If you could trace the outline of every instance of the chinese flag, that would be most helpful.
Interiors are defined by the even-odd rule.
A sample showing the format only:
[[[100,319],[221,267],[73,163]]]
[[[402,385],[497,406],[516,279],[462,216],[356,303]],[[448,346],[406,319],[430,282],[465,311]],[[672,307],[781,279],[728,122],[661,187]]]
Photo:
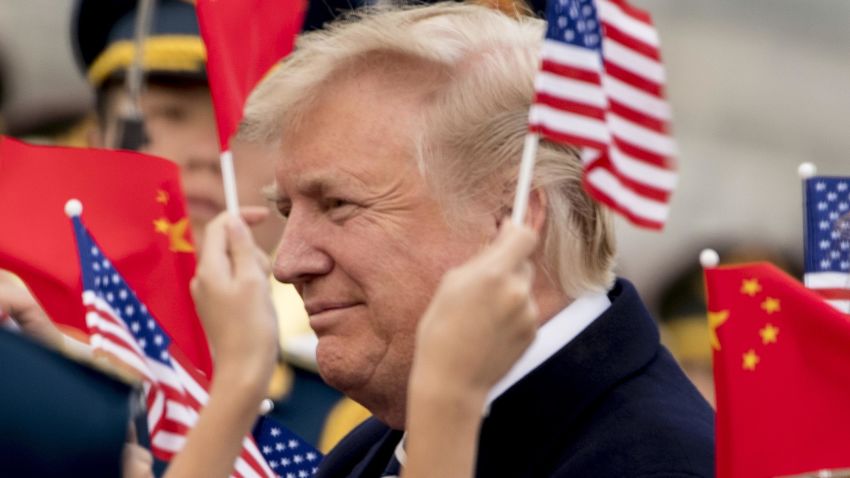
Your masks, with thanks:
[[[253,88],[273,65],[285,57],[293,48],[296,36],[301,29],[306,5],[305,0],[198,0],[196,7],[201,33],[207,49],[207,73],[216,114],[222,152],[228,150],[228,144],[241,119],[245,101]]]
[[[170,161],[133,152],[35,146],[0,136],[0,231],[0,268],[10,270],[24,280],[50,317],[59,324],[86,332],[80,264],[70,219],[64,214],[64,205],[71,198],[79,199],[83,205],[83,216],[116,267],[183,352],[197,367],[209,376],[211,363],[204,333],[191,298],[188,285],[195,268],[195,256],[177,167]]]
[[[714,371],[717,400],[716,431],[717,476],[727,478],[753,478],[783,476],[826,469],[850,468],[850,320],[792,278],[771,264],[758,263],[705,269],[708,298],[708,316],[714,353]]]

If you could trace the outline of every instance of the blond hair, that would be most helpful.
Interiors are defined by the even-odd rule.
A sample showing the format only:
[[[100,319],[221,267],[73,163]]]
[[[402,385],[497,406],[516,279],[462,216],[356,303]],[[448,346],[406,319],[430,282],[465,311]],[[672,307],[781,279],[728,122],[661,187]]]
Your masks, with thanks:
[[[408,8],[392,7],[364,10],[323,30],[307,33],[298,40],[297,49],[254,91],[247,103],[239,135],[245,141],[278,142],[284,132],[295,130],[324,85],[336,78],[364,71],[397,75],[409,72],[400,88],[420,89],[428,99],[422,114],[423,127],[416,138],[413,153],[423,175],[448,209],[457,212],[475,200],[507,209],[513,190],[527,126],[528,111],[533,95],[533,76],[538,67],[538,53],[544,23],[534,18],[512,18],[496,10],[470,4],[440,3],[432,5]],[[543,239],[547,274],[570,297],[607,289],[613,281],[614,239],[608,213],[585,193],[582,183],[582,164],[576,149],[542,141],[538,151],[533,186],[545,190],[547,217]]]

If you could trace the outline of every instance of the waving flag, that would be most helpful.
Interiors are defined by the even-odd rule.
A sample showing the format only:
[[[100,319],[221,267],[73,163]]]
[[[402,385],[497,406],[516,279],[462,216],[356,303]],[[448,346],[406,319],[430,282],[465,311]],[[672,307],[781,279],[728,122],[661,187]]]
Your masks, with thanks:
[[[819,294],[837,309],[850,314],[850,178],[815,176],[805,180],[805,270],[804,281],[807,287]]]
[[[654,229],[662,228],[668,215],[668,202],[677,180],[675,165],[676,146],[669,132],[671,111],[664,98],[665,74],[659,51],[659,40],[648,13],[631,6],[624,0],[550,0],[547,7],[548,28],[541,53],[541,69],[535,81],[536,96],[530,114],[530,130],[554,141],[581,147],[585,171],[584,178],[585,186],[593,197],[620,213],[636,225]]]
[[[73,238],[62,211],[66,200],[75,197],[87,203],[87,220],[101,232],[101,241],[111,251],[114,262],[122,271],[127,281],[195,366],[209,375],[211,363],[203,329],[197,316],[189,290],[189,282],[195,271],[195,257],[177,166],[166,160],[137,153],[90,149],[34,146],[0,136],[0,222],[5,226],[0,238],[0,268],[11,270],[25,281],[52,320],[64,326],[86,332],[85,312],[79,300],[81,294],[80,267],[73,245]]]
[[[771,264],[756,264],[711,268],[705,270],[711,343],[714,350],[714,370],[717,401],[716,432],[717,476],[728,478],[775,477],[839,469],[850,468],[850,406],[850,357],[850,320],[827,304],[817,295]]]
[[[234,1],[212,0],[198,0],[196,8],[202,36],[207,48],[207,72],[216,113],[221,150],[228,150],[229,141],[241,119],[244,104],[251,91],[273,65],[285,57],[293,48],[296,36],[301,30],[306,4],[305,0],[242,0]]]
[[[292,50],[296,35],[300,31],[306,6],[304,0],[242,0],[234,1],[212,0],[198,0],[196,7],[201,33],[207,49],[207,74],[216,115],[221,150],[220,163],[227,210],[231,215],[238,215],[238,198],[236,187],[233,156],[229,148],[229,142],[242,117],[244,105],[251,91],[272,66]]]
[[[104,352],[143,379],[147,408],[147,417],[152,453],[159,459],[167,461],[182,449],[188,432],[197,421],[201,409],[208,399],[208,382],[185,357],[159,323],[86,230],[79,216],[79,211],[71,208],[72,220],[81,265],[83,288],[83,303],[86,309],[86,321],[91,332],[91,342],[95,349]],[[258,429],[258,440],[247,436],[243,443],[243,449],[234,466],[234,477],[275,477],[270,465],[295,472],[304,471],[311,473],[321,457],[317,451],[287,430],[266,418]],[[258,447],[279,453],[268,463]]]

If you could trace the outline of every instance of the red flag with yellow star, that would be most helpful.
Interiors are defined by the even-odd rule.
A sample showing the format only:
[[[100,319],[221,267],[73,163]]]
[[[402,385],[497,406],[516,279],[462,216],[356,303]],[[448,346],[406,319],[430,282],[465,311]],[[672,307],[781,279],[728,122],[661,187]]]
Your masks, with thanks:
[[[714,369],[717,404],[716,427],[717,477],[752,478],[782,476],[827,469],[850,468],[850,319],[827,304],[823,299],[771,264],[756,263],[705,269],[708,300],[708,316],[714,353]]]
[[[177,167],[169,161],[133,152],[38,146],[30,145],[0,136],[0,225],[0,269],[10,270],[23,279],[50,317],[60,325],[86,332],[80,265],[72,229],[64,211],[64,204],[74,197],[82,202],[88,227],[96,232],[103,248],[109,251],[114,264],[150,311],[160,322],[190,361],[209,376],[211,363],[204,333],[192,301],[188,285],[195,268],[195,256]]]

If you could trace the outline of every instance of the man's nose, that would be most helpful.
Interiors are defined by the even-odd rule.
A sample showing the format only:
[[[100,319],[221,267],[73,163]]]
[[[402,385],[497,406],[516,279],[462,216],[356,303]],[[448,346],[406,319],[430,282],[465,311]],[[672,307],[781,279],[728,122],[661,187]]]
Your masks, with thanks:
[[[307,217],[293,210],[290,214],[277,250],[273,266],[273,275],[278,281],[292,284],[297,287],[315,278],[329,273],[332,269],[334,263],[332,257],[319,246],[321,235],[316,225]]]

